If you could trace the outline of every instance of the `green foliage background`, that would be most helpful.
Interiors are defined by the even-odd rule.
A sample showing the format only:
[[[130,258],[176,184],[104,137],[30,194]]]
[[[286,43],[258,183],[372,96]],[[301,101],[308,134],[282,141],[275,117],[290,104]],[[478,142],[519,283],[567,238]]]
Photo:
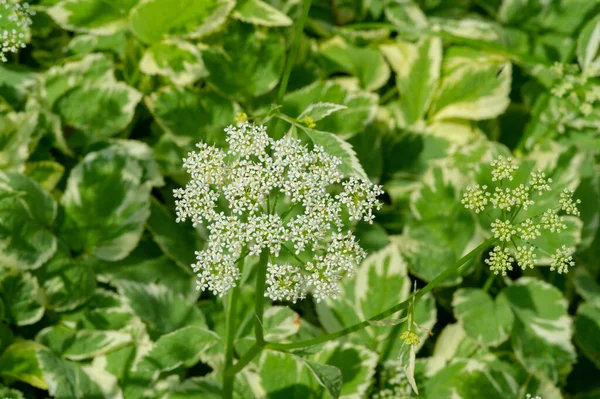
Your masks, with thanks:
[[[224,145],[224,129],[241,110],[252,117],[282,116],[268,120],[269,133],[278,138],[291,128],[344,157],[346,170],[365,174],[385,188],[384,206],[373,225],[357,224],[356,233],[370,254],[335,302],[268,303],[264,323],[268,340],[289,342],[316,337],[356,323],[408,298],[414,280],[421,287],[489,236],[489,225],[463,208],[459,199],[465,186],[481,180],[492,157],[512,154],[526,163],[546,166],[558,186],[571,188],[581,200],[582,222],[572,221],[564,243],[576,247],[576,267],[567,275],[556,275],[543,266],[524,272],[516,270],[482,290],[490,272],[480,258],[417,303],[415,321],[423,327],[414,375],[422,398],[524,398],[528,392],[545,398],[600,399],[600,242],[599,227],[600,97],[600,0],[314,0],[299,40],[297,59],[288,59],[302,9],[300,0],[42,0],[32,3],[37,12],[28,35],[31,44],[0,67],[0,398],[219,398],[223,364],[224,300],[197,291],[190,265],[207,232],[175,223],[172,189],[186,183],[180,159],[200,141]],[[390,321],[320,346],[293,353],[265,351],[236,377],[235,396],[239,398],[414,397],[398,361],[405,324]],[[237,320],[236,355],[242,354],[253,345],[253,268],[245,268]],[[276,99],[286,63],[292,66],[286,94]],[[565,95],[558,94],[566,81],[575,82]],[[301,121],[308,116],[315,120],[314,130]]]

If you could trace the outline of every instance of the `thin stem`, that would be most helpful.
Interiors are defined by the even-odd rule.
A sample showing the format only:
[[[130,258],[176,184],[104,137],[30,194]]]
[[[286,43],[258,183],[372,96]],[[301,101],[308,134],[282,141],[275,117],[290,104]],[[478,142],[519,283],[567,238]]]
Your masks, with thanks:
[[[237,304],[237,299],[239,291],[239,287],[234,287],[228,299],[226,318],[226,331],[225,354],[225,363],[224,368],[227,369],[231,367],[233,363],[234,341],[236,330],[234,325],[234,321]],[[228,375],[224,372],[223,377],[223,397],[226,399],[231,399],[233,396],[233,388],[235,375]],[[241,270],[243,267],[243,257],[239,260]]]
[[[265,342],[264,337],[263,325],[264,305],[265,300],[264,297],[266,282],[267,265],[268,261],[269,251],[265,249],[261,252],[258,269],[256,285],[255,308],[255,319],[254,326],[256,340],[257,344],[262,346]]]
[[[482,289],[484,292],[488,292],[496,276],[494,273],[490,273]]]
[[[293,40],[285,67],[280,86],[279,87],[277,99],[277,103],[281,103],[284,95],[285,95],[291,72],[298,50],[304,26],[307,20],[312,0],[304,0],[302,6],[302,14],[298,23],[297,24]]]
[[[341,330],[312,339],[293,343],[275,343],[267,342],[265,348],[279,350],[290,350],[320,344],[341,337],[368,327],[372,321],[376,321],[384,319],[392,315],[397,312],[406,308],[410,305],[412,300],[417,300],[433,289],[447,278],[455,273],[458,268],[479,254],[478,253],[492,244],[496,238],[490,238],[461,258],[455,263],[447,268],[422,289],[412,295],[404,301],[366,320]]]
[[[258,355],[263,351],[264,345],[255,344],[245,353],[235,365],[225,370],[225,374],[233,376],[239,372],[251,361]]]

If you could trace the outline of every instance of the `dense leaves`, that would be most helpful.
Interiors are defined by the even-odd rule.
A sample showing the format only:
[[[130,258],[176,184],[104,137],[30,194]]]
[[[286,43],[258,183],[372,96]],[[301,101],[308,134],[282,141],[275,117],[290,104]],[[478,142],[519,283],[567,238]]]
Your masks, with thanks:
[[[235,377],[233,398],[311,398],[382,399],[418,397],[429,399],[526,398],[527,393],[547,399],[586,399],[600,396],[600,177],[600,2],[591,0],[531,1],[341,0],[33,0],[32,25],[17,26],[0,4],[0,30],[16,28],[28,46],[15,52],[0,42],[7,61],[0,64],[0,398],[223,398],[227,340],[232,342],[232,364],[248,363]],[[311,296],[296,303],[269,300],[253,287],[260,282],[258,256],[247,256],[237,285],[233,329],[225,322],[230,294],[220,297],[197,291],[193,264],[210,236],[205,225],[178,224],[172,190],[188,181],[182,162],[198,141],[221,147],[228,145],[224,129],[238,119],[264,124],[273,139],[289,136],[341,158],[340,170],[346,178],[358,175],[384,187],[374,225],[353,221],[340,227],[351,229],[368,255],[350,278],[343,278],[337,298],[318,301]],[[489,249],[469,253],[492,235],[489,213],[466,210],[461,195],[474,184],[492,186],[489,163],[498,155],[514,157],[521,164],[509,186],[525,184],[534,168],[543,168],[556,189],[529,208],[536,215],[559,203],[562,190],[573,190],[581,216],[564,216],[561,235],[536,237],[529,242],[538,252],[538,267],[521,269],[513,262],[506,276],[495,276],[487,263]],[[574,265],[568,274],[551,272],[552,253],[543,251],[563,245],[574,248]],[[292,265],[305,260],[282,248],[280,257]],[[469,260],[440,280],[439,276],[468,254]],[[262,325],[267,345],[254,335],[256,322]],[[402,311],[377,316],[403,302]],[[436,287],[422,296],[418,293],[431,281]],[[254,306],[266,306],[262,320]]]

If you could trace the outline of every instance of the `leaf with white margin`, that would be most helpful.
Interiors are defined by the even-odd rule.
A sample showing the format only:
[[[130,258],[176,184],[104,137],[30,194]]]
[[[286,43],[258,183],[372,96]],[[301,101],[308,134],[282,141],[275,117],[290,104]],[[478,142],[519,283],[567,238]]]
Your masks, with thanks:
[[[103,150],[109,148],[124,155],[136,160],[142,168],[143,174],[142,183],[151,185],[154,187],[159,187],[164,185],[165,183],[158,166],[154,160],[152,148],[145,143],[138,140],[116,139],[111,139],[106,142],[106,147],[102,147]]]
[[[110,148],[101,151],[89,153],[78,165],[73,168],[67,181],[67,186],[61,202],[65,212],[65,218],[59,230],[62,238],[76,251],[86,251],[103,260],[112,261],[123,259],[135,248],[143,232],[145,223],[150,213],[150,194],[151,186],[142,182],[144,171],[138,160]]]
[[[339,170],[346,176],[356,176],[364,178],[367,178],[363,168],[351,144],[347,142],[343,139],[332,133],[307,128],[301,125],[297,126],[304,131],[314,143],[316,145],[322,146],[326,152],[342,159],[342,163],[339,167]]]
[[[53,198],[35,181],[18,173],[0,171],[0,263],[22,269],[36,269],[53,256],[57,246],[57,239],[52,232],[57,213],[57,205]]]
[[[63,399],[79,397],[88,397],[113,399],[105,396],[100,386],[89,377],[77,363],[66,360],[60,359],[50,351],[46,349],[40,349],[37,353],[37,358],[45,380],[48,386],[48,391],[53,397]]]
[[[401,1],[395,0],[393,1],[386,1],[384,10],[386,19],[396,26],[400,27],[404,30],[411,31],[415,29],[422,29],[428,26],[427,17],[421,8],[412,0],[403,0]]]
[[[434,348],[433,355],[427,359],[427,371],[429,376],[433,375],[442,370],[448,365],[458,358],[468,358],[474,356],[478,356],[485,350],[479,343],[467,336],[465,331],[460,323],[454,323],[446,326],[438,336]]]
[[[597,15],[596,17],[587,22],[581,31],[577,40],[577,47],[576,52],[578,61],[583,71],[592,72],[596,77],[600,72],[600,15]]]
[[[238,100],[243,100],[265,94],[274,89],[280,79],[284,67],[285,57],[285,43],[282,35],[272,30],[266,30],[250,25],[237,22],[228,25],[228,29],[220,36],[221,48],[210,48],[202,52],[204,63],[210,74],[207,79],[220,93]]]
[[[204,65],[201,54],[200,49],[196,46],[184,40],[169,39],[155,43],[147,49],[142,58],[139,66],[141,71],[147,74],[164,76],[171,80],[175,85],[182,86],[191,84],[202,77],[206,77],[209,73]]]
[[[588,302],[600,308],[600,285],[596,281],[592,274],[584,267],[578,267],[574,269],[575,276],[573,281],[574,283],[576,292],[584,298]]]
[[[343,110],[349,108],[343,105],[325,102],[320,102],[309,105],[296,119],[301,120],[305,118],[311,118],[315,122],[320,120],[338,111]]]
[[[177,145],[187,149],[180,154],[184,156],[188,148],[193,145],[202,137],[204,141],[217,144],[225,144],[223,129],[229,125],[235,116],[234,105],[231,101],[213,92],[203,91],[197,92],[188,88],[181,88],[168,86],[160,89],[145,98],[145,102],[157,123]],[[181,168],[181,157],[177,157],[177,167]],[[157,152],[156,156],[160,157],[161,153]]]
[[[46,350],[43,346],[33,341],[23,340],[13,344],[6,349],[0,357],[0,376],[18,380],[44,390],[48,388],[47,382],[42,375],[42,371],[36,355],[39,350]]]
[[[21,113],[11,112],[2,115],[0,119],[0,170],[11,170],[23,172],[25,163],[33,149],[33,135],[37,120],[35,112],[25,112]]]
[[[335,392],[337,383],[341,388],[341,373],[338,368],[338,375],[332,370],[336,367],[331,366],[325,367],[321,364],[316,367],[314,362],[309,366],[305,360],[291,354],[266,350],[261,353],[258,362],[257,372],[260,379],[260,384],[250,384],[255,396],[276,399],[287,399],[291,397],[303,398],[316,397],[322,390],[321,385],[328,384]],[[278,378],[272,378],[275,372]]]
[[[497,346],[509,338],[514,318],[505,296],[498,296],[494,301],[488,293],[480,289],[472,288],[461,288],[454,293],[452,304],[454,310],[455,316],[461,324],[468,336],[485,346]]]
[[[336,367],[324,364],[318,363],[303,359],[305,365],[312,373],[315,378],[327,391],[333,399],[337,399],[339,398],[342,386],[342,377],[341,370]]]
[[[575,341],[585,356],[594,363],[597,369],[600,369],[600,308],[590,303],[582,303],[578,308],[575,320]]]
[[[94,358],[90,365],[81,365],[83,371],[87,374],[89,378],[99,386],[103,393],[105,398],[118,399],[124,399],[123,393],[119,385],[119,382],[116,376],[115,376],[107,370],[108,364],[106,356],[100,356]]]
[[[573,333],[572,321],[567,312],[568,303],[559,290],[555,287],[545,282],[532,278],[522,277],[512,285],[504,289],[500,295],[506,296],[515,316],[515,321],[511,335],[512,343],[517,359],[530,373],[544,373],[553,381],[557,381],[562,376],[568,374],[576,356],[574,347],[571,341]]]
[[[411,387],[416,394],[419,395],[419,391],[415,379],[415,371],[416,349],[416,345],[410,345],[405,342],[403,342],[400,352],[398,356],[398,360],[400,364]]]
[[[121,281],[116,282],[118,290],[122,296],[126,298],[127,303],[138,317],[139,316],[155,335],[160,335],[172,332],[187,325],[191,325],[205,327],[206,324],[204,316],[195,304],[195,300],[185,298],[179,294],[171,291],[166,286],[152,283],[150,284],[145,284],[132,281]]]
[[[341,343],[337,341],[330,341],[321,347],[318,352],[309,358],[320,363],[337,367],[341,372],[343,381],[340,394],[340,399],[360,399],[364,397],[372,383],[372,381],[378,361],[378,357],[376,353],[364,347],[350,343]]]
[[[141,93],[122,82],[112,81],[102,81],[76,87],[62,96],[55,104],[55,111],[60,116],[64,123],[80,131],[88,142],[100,141],[116,134],[125,129],[133,119],[136,107],[142,97]],[[85,107],[80,106],[85,103]]]
[[[356,79],[346,80],[337,79],[323,82],[316,82],[293,92],[288,93],[284,96],[283,105],[279,110],[284,114],[295,118],[299,115],[313,103],[326,102],[343,105],[348,108],[340,110],[326,118],[316,122],[316,129],[321,131],[332,132],[344,138],[348,138],[359,132],[368,124],[374,120],[377,109],[378,98],[376,94],[361,90]],[[281,132],[272,131],[273,134],[284,133],[282,129]]]
[[[46,190],[50,192],[54,189],[62,177],[65,169],[63,165],[55,161],[47,160],[45,161],[40,161],[27,163],[25,166],[25,174],[37,182]]]
[[[379,46],[381,51],[396,74],[396,82],[400,95],[398,102],[400,107],[399,124],[403,126],[408,126],[424,119],[433,99],[439,83],[442,58],[442,46],[440,38],[432,37],[420,40],[417,44],[401,41]]]
[[[377,48],[369,47],[357,47],[347,43],[342,37],[336,36],[321,43],[319,47],[319,55],[329,62],[326,70],[328,75],[338,71],[345,72],[359,79],[362,89],[373,91],[382,87],[390,79],[390,69],[384,58]]]
[[[264,313],[264,320],[265,340],[274,342],[283,340],[295,334],[299,331],[301,324],[301,320],[300,315],[295,312],[287,306],[273,306],[266,309]]]
[[[269,26],[287,26],[292,25],[293,21],[285,14],[274,7],[260,0],[240,0],[232,13],[232,17],[244,22],[258,25]]]
[[[496,117],[505,111],[510,101],[509,96],[511,85],[512,65],[503,58],[487,54],[473,49],[460,47],[451,47],[446,54],[442,63],[442,80],[438,91],[433,101],[431,112],[432,118],[436,120],[442,119],[461,118],[472,120],[490,119]],[[503,72],[498,74],[499,69]]]
[[[42,288],[44,306],[56,312],[62,312],[72,310],[85,303],[94,293],[96,286],[96,277],[89,259],[72,259],[67,248],[63,245],[52,259],[40,268],[36,270],[36,276]]]
[[[13,272],[13,273],[5,274],[0,277],[0,297],[4,298],[6,316],[7,314],[9,321],[19,326],[30,325],[39,321],[45,312],[39,298],[41,295],[38,282],[29,272]]]
[[[163,372],[173,370],[182,365],[186,367],[191,367],[201,359],[216,346],[223,351],[223,344],[219,336],[214,332],[199,326],[187,326],[161,336],[154,344],[151,350],[143,357],[138,365],[138,370],[142,371],[146,370]]]
[[[60,66],[54,66],[49,69],[43,74],[42,91],[42,95],[45,100],[45,104],[52,108],[57,100],[73,88],[80,85],[84,82],[99,81],[114,81],[113,64],[111,60],[104,54],[97,53],[91,54],[75,62],[70,62]]]
[[[153,43],[169,36],[178,36],[196,38],[209,34],[216,30],[225,22],[228,15],[236,3],[231,0],[207,0],[191,2],[187,0],[142,0],[132,10],[130,16],[131,28],[134,34],[146,43]]]
[[[58,25],[67,30],[71,30],[79,32],[88,32],[100,35],[108,35],[127,28],[128,22],[128,16],[131,9],[137,4],[138,0],[111,0],[110,6],[103,0],[61,0],[51,7],[46,11],[54,20]]]

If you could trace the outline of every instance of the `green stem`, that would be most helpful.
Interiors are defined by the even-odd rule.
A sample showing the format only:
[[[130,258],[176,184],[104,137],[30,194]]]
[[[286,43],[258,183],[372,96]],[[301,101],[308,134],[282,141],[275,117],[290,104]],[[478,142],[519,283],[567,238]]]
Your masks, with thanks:
[[[280,86],[279,87],[277,99],[277,104],[281,103],[284,95],[285,95],[291,72],[298,50],[304,26],[307,20],[312,0],[303,0],[302,8],[302,14],[298,23],[297,24],[293,40],[285,67]]]
[[[255,344],[245,353],[235,365],[225,370],[225,374],[233,376],[239,372],[263,350],[264,345]]]
[[[256,285],[255,308],[255,318],[254,327],[256,340],[257,344],[262,346],[265,342],[264,337],[263,325],[264,305],[265,301],[264,296],[266,281],[267,265],[268,261],[269,251],[265,249],[262,251],[259,262]]]
[[[485,292],[487,292],[490,288],[496,276],[492,271],[488,277],[482,289]]]
[[[231,367],[233,363],[234,341],[236,330],[234,325],[234,321],[237,304],[237,299],[239,291],[239,286],[232,289],[227,306],[226,321],[226,331],[225,354],[225,363],[224,368],[225,370]],[[223,397],[226,399],[231,399],[233,396],[233,388],[235,375],[229,375],[225,373],[223,375]],[[243,266],[243,257],[240,261],[240,270]]]
[[[293,343],[276,343],[266,342],[265,349],[286,350],[291,350],[320,344],[341,337],[368,327],[371,322],[381,320],[387,318],[395,313],[408,307],[413,299],[416,301],[457,271],[461,266],[476,256],[481,251],[490,246],[495,240],[495,238],[489,238],[480,245],[471,251],[445,270],[419,291],[411,295],[408,299],[366,320],[341,330],[312,339]]]

